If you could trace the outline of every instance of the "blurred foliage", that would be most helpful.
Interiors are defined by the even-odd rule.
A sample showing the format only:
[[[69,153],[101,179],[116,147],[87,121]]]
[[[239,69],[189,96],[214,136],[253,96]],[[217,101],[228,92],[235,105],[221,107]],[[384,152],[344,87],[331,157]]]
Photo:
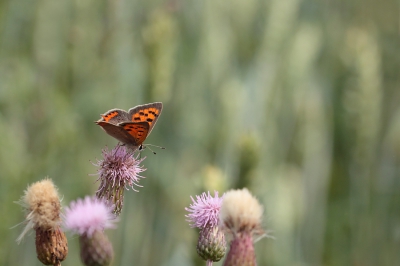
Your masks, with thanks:
[[[47,176],[53,179],[63,197],[63,204],[96,192],[96,168],[90,163],[101,157],[101,149],[118,143],[93,123],[104,112],[115,107],[127,109],[136,105],[156,101],[164,102],[163,113],[147,142],[167,147],[153,156],[147,149],[143,153],[147,170],[139,193],[128,191],[118,228],[107,232],[113,242],[116,253],[114,265],[205,265],[196,254],[197,231],[189,227],[184,216],[184,207],[190,204],[190,197],[207,190],[224,192],[231,188],[247,186],[265,206],[265,225],[277,239],[263,239],[256,243],[258,265],[400,265],[400,103],[399,3],[395,1],[235,0],[171,1],[65,0],[0,0],[0,192],[2,220],[0,227],[0,265],[41,265],[36,259],[33,235],[27,236],[21,245],[14,243],[23,226],[11,229],[25,218],[16,203],[28,185]],[[77,236],[69,236],[70,253],[63,265],[80,265]]]

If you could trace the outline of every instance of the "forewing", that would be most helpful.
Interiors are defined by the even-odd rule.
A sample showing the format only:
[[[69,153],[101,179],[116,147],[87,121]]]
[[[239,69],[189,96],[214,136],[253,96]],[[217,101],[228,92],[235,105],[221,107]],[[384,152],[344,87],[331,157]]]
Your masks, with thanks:
[[[142,144],[148,135],[149,133],[149,123],[147,122],[124,122],[119,124],[120,127],[125,131],[135,140],[136,146],[138,146]]]
[[[131,121],[130,117],[131,117],[126,111],[119,109],[112,109],[108,111],[104,114],[100,116],[103,118],[101,118],[96,122],[107,122],[116,125],[122,122]]]
[[[153,103],[141,105],[140,105],[130,109],[128,112],[130,119],[130,121],[135,122],[147,122],[149,126],[148,134],[146,135],[149,135],[153,128],[158,118],[161,114],[162,108],[163,106],[161,102],[157,102]]]

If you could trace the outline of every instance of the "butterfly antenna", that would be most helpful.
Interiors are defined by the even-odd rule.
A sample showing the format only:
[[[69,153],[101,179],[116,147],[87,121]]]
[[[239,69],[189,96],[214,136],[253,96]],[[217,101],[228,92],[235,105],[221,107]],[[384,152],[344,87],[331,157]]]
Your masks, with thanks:
[[[165,147],[155,145],[151,144],[147,144],[144,146],[151,146],[156,147],[161,149],[165,149]]]
[[[165,149],[165,148],[160,146],[149,144],[145,144],[147,145],[141,145],[141,147],[139,149],[140,151],[146,149],[144,148],[148,148],[153,154],[155,154],[157,153],[153,151],[149,146],[151,146],[156,147],[161,149]]]
[[[149,147],[146,147],[155,155],[157,153],[155,152]],[[145,147],[144,146],[144,148],[145,148]]]

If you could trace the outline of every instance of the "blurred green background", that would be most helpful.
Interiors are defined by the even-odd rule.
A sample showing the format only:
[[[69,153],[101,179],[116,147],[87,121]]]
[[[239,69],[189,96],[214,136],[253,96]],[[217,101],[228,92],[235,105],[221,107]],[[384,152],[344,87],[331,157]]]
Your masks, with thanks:
[[[190,197],[208,190],[222,193],[232,188],[248,187],[265,207],[264,225],[276,239],[263,239],[256,243],[258,265],[400,265],[400,38],[399,1],[235,0],[157,1],[85,0],[0,0],[0,192],[2,221],[0,227],[0,265],[41,265],[36,258],[33,234],[28,235],[19,246],[15,240],[24,227],[10,228],[25,220],[20,207],[15,203],[29,184],[49,176],[58,187],[65,207],[72,200],[94,194],[97,188],[94,163],[105,146],[113,147],[118,143],[92,122],[110,108],[128,109],[136,105],[157,101],[164,102],[164,110],[147,142],[167,147],[154,155],[146,149],[142,154],[147,170],[139,193],[128,190],[118,229],[106,231],[115,246],[115,265],[205,265],[196,254],[197,230],[191,229],[185,219],[185,207],[191,203]],[[63,265],[80,265],[78,238],[68,234],[70,252]]]

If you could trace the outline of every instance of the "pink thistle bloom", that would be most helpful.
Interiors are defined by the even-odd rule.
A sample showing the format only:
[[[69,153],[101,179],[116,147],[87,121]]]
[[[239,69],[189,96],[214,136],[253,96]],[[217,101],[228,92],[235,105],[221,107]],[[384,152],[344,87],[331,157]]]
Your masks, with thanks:
[[[111,205],[115,205],[114,213],[119,215],[122,209],[124,194],[124,189],[129,190],[129,187],[138,192],[133,186],[142,187],[138,183],[140,179],[145,177],[138,175],[146,169],[139,165],[146,158],[139,159],[133,156],[132,153],[127,152],[126,149],[119,145],[117,145],[113,150],[109,151],[106,149],[102,150],[103,156],[103,160],[99,160],[94,165],[99,167],[97,174],[99,175],[97,181],[100,180],[100,186],[96,193],[97,197],[104,200]]]
[[[191,198],[193,202],[189,207],[184,209],[189,212],[191,214],[185,215],[192,228],[196,227],[200,229],[204,229],[206,227],[213,227],[218,225],[219,219],[219,214],[222,202],[223,197],[218,197],[218,193],[219,192],[215,191],[215,195],[213,198],[208,191],[208,195],[204,192],[199,196],[196,195],[196,200],[194,200],[192,196]]]
[[[70,203],[70,206],[65,209],[65,218],[64,223],[66,228],[80,235],[86,235],[91,237],[94,232],[98,231],[102,231],[107,228],[115,228],[115,224],[116,220],[111,208],[103,201],[94,197],[87,196],[83,200],[79,199]]]

